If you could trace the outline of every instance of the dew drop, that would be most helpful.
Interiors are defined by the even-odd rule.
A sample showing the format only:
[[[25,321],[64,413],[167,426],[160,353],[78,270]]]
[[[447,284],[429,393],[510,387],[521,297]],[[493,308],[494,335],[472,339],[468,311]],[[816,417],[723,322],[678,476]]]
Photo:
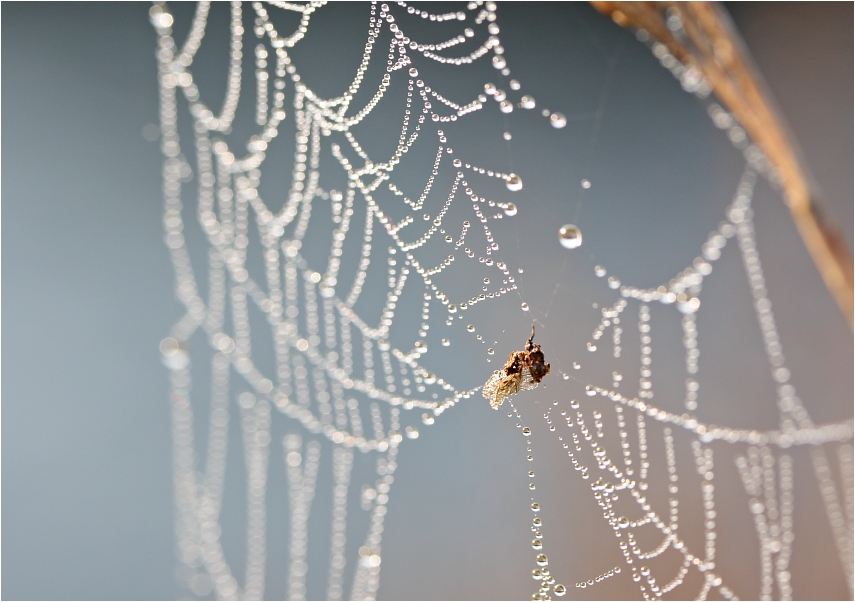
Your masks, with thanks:
[[[523,302],[521,305],[521,309],[526,312],[530,311],[529,310],[529,307],[527,303]]]
[[[569,249],[574,249],[580,247],[582,243],[582,236],[580,230],[574,225],[570,224],[566,224],[559,229],[559,240],[562,246]]]
[[[582,367],[581,366],[578,362],[573,362],[573,364],[572,365],[574,370],[578,370]]]
[[[586,385],[585,390],[586,395],[591,396],[597,395],[596,394],[596,390],[591,386],[590,385]]]
[[[419,435],[419,432],[415,427],[411,426],[407,426],[405,430],[406,434],[406,436],[410,439],[417,439]]]
[[[617,382],[620,382],[622,379],[622,374],[616,371],[614,371],[613,374],[613,380]]]
[[[505,181],[507,188],[511,191],[518,191],[522,189],[523,185],[522,179],[518,175],[511,173]]]
[[[504,69],[506,66],[506,61],[503,56],[499,55],[495,55],[492,60],[492,63],[495,69]]]
[[[535,100],[532,96],[526,95],[521,98],[521,104],[522,108],[527,109],[531,109],[535,108],[536,104]]]
[[[457,306],[454,304],[450,304],[447,309],[448,312],[453,314],[457,312]]]
[[[531,506],[531,510],[534,512],[538,512],[540,511],[540,507],[538,503],[532,503]],[[543,566],[545,565],[540,565]]]
[[[597,346],[596,345],[593,341],[589,341],[587,344],[587,348],[589,352],[593,352],[597,350]]]
[[[531,429],[528,427],[523,427],[522,429],[522,433],[525,435],[527,435],[531,434]]]
[[[512,136],[510,132],[504,132],[503,135],[503,139],[507,141],[510,141],[512,138]]]
[[[532,548],[536,550],[538,550],[542,549],[542,540],[538,539],[534,539],[532,542]]]
[[[601,278],[605,276],[607,272],[606,273],[606,269],[602,266],[597,265],[599,266],[595,266],[594,271],[596,276]]]
[[[591,187],[591,183],[590,181],[586,179],[582,179],[581,181],[581,185],[583,189],[590,189]]]
[[[533,569],[532,571],[532,575],[533,579],[537,580],[541,580],[542,578],[542,573],[540,569]]]
[[[485,283],[483,284],[489,284],[490,282],[489,278],[484,278],[483,282]]]
[[[445,238],[445,240],[447,243],[451,243],[453,240],[451,236],[449,235],[448,234]]]
[[[467,331],[470,332],[474,332],[475,330],[475,329],[474,325],[471,325],[471,324],[467,326]]]
[[[563,584],[558,584],[554,586],[554,590],[555,595],[560,596],[564,596],[566,593],[566,588]]]
[[[417,341],[414,346],[416,351],[420,353],[424,353],[427,351],[427,347],[425,343],[422,341]]]
[[[443,338],[441,342],[443,346],[450,346],[450,340],[446,338]]]
[[[566,126],[567,122],[566,117],[562,113],[558,112],[553,112],[549,117],[550,123],[555,129],[560,129]]]
[[[487,352],[489,355],[493,355],[495,353],[493,348],[488,348]]]
[[[510,216],[514,216],[516,215],[518,211],[517,206],[513,203],[507,203],[506,208],[505,206],[504,211],[505,215]]]
[[[428,425],[432,425],[435,421],[434,417],[427,413],[423,413],[422,416],[422,420],[423,424]]]
[[[548,564],[548,559],[546,555],[544,554],[539,554],[536,558],[536,563],[540,566],[547,566]]]
[[[617,524],[619,528],[623,529],[628,528],[630,523],[629,519],[625,516],[621,516],[617,521]]]
[[[428,385],[431,385],[435,383],[437,379],[435,374],[429,372],[424,374],[423,379],[424,383]]]
[[[414,68],[410,68],[409,71],[410,78],[411,77],[417,77],[418,75],[418,70]]]
[[[569,375],[565,373],[563,376],[564,380],[569,380],[570,376]]]

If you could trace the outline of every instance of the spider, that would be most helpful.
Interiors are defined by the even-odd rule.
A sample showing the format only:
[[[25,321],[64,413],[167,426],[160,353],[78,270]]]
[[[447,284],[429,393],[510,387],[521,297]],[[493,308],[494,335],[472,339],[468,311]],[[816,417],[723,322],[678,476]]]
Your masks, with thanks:
[[[496,370],[483,387],[482,396],[489,400],[492,408],[497,409],[501,406],[505,398],[522,390],[533,389],[550,371],[550,364],[546,363],[540,344],[532,343],[535,335],[535,328],[532,324],[532,331],[523,351],[515,351],[511,353],[508,360],[502,370]]]

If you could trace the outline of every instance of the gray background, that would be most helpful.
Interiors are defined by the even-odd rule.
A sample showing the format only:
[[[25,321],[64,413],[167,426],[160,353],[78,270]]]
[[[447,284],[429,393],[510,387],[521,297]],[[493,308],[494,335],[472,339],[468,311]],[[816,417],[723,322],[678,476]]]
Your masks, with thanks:
[[[141,128],[158,120],[154,39],[145,4],[2,4],[3,182],[4,385],[2,439],[2,597],[9,599],[163,599],[184,595],[174,584],[171,464],[166,375],[156,345],[180,313],[173,294],[170,261],[161,240],[160,156],[157,144],[144,140]],[[515,141],[504,146],[499,112],[475,120],[477,137],[458,129],[454,150],[523,175],[527,187],[515,197],[521,215],[494,228],[506,254],[526,270],[519,296],[477,316],[495,337],[498,357],[521,345],[530,318],[542,326],[538,337],[559,371],[580,360],[584,379],[605,369],[582,351],[596,322],[591,303],[613,301],[615,295],[591,274],[594,263],[602,263],[626,282],[646,287],[665,280],[688,264],[708,231],[718,224],[738,176],[739,159],[706,120],[701,109],[633,38],[585,5],[519,4],[499,8],[503,44],[513,72],[540,104],[571,116],[569,127],[555,132],[535,115],[515,113],[507,120]],[[476,399],[449,412],[402,449],[386,522],[381,599],[527,598],[532,591],[524,446],[512,423]],[[852,5],[847,3],[729,3],[729,8],[802,148],[829,209],[853,247]],[[794,382],[817,423],[852,417],[852,336],[813,267],[778,196],[762,185],[757,196],[760,249]],[[699,322],[705,397],[701,415],[710,422],[772,428],[775,421],[762,348],[736,253],[730,248],[705,287]],[[550,558],[566,584],[605,571],[619,559],[586,488],[545,434],[536,440]],[[797,597],[846,598],[847,594],[811,476],[797,453],[797,473],[806,478],[798,500],[794,583]],[[345,86],[361,36],[349,19],[367,19],[364,5],[333,5],[320,10],[303,50],[294,54],[311,87],[331,95]],[[720,487],[734,486],[731,507],[723,496],[719,512],[735,519],[720,525],[720,567],[741,597],[757,596],[755,537],[738,484],[723,473]],[[486,365],[466,354],[435,358],[468,386],[482,383]],[[626,573],[595,590],[571,590],[568,597],[637,597]],[[570,255],[556,246],[553,229],[569,220],[582,227],[586,245]],[[539,409],[562,384],[556,381],[519,404],[537,434]],[[268,597],[283,596],[282,550],[272,549]],[[655,360],[679,384],[677,348]],[[226,54],[205,54],[214,90]],[[679,342],[678,331],[664,319],[659,339]],[[437,70],[460,95],[471,83]],[[310,576],[309,597],[322,597],[321,579]],[[179,5],[175,16],[186,25],[192,8]],[[577,182],[585,176],[595,185],[583,194]],[[520,297],[533,307],[529,316],[519,312]],[[565,395],[580,394],[575,380]],[[225,545],[241,541],[237,530]]]

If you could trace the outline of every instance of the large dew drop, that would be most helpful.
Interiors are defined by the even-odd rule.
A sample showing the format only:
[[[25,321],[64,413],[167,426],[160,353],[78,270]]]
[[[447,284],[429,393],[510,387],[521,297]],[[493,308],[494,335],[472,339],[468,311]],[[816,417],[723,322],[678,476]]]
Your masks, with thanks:
[[[569,249],[574,249],[580,247],[582,243],[582,235],[580,230],[574,225],[568,224],[563,226],[559,230],[559,240],[562,246]]]
[[[518,191],[522,189],[523,185],[522,179],[518,175],[514,174],[510,174],[506,180],[506,184],[507,188],[511,191]]]
[[[516,215],[518,211],[517,206],[513,203],[507,203],[507,204],[504,209],[504,211],[505,215],[510,216],[514,216]]]
[[[566,118],[563,114],[558,112],[553,112],[549,117],[550,123],[555,129],[560,129],[566,126],[567,122]]]

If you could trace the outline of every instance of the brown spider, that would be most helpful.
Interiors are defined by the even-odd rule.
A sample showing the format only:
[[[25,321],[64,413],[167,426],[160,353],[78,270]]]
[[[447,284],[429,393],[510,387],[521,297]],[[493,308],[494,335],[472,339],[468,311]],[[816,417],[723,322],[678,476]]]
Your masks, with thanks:
[[[492,408],[497,409],[501,406],[505,398],[522,390],[533,389],[550,371],[550,364],[545,363],[545,358],[540,345],[532,342],[535,335],[535,328],[532,324],[532,332],[523,351],[515,351],[511,353],[508,360],[502,370],[495,371],[483,388],[482,395],[489,400]]]

